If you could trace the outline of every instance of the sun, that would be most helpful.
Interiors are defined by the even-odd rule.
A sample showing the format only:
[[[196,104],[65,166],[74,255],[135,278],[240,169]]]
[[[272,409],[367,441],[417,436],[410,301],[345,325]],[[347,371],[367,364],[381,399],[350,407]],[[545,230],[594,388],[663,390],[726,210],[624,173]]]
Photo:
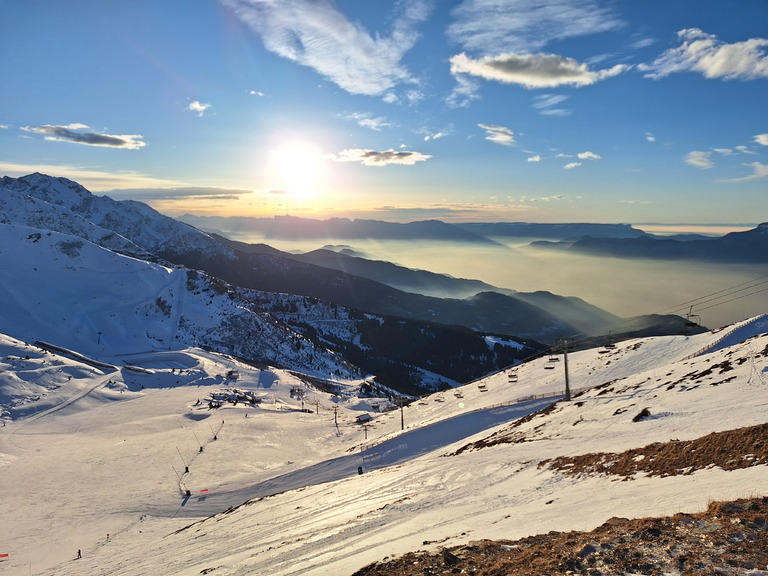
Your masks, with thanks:
[[[273,164],[278,176],[282,182],[281,186],[289,192],[303,195],[314,191],[320,163],[320,154],[314,146],[304,141],[291,141],[281,145],[273,152]]]

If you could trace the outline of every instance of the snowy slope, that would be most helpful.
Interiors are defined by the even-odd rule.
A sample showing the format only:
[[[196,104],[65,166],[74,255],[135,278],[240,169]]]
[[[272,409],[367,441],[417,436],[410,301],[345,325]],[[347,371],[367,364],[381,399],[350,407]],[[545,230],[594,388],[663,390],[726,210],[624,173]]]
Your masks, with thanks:
[[[0,331],[29,342],[42,341],[67,348],[121,366],[126,354],[183,347],[197,343],[257,361],[325,374],[336,373],[350,375],[355,372],[335,355],[300,336],[267,314],[253,308],[239,297],[236,290],[201,273],[179,268],[171,268],[118,254],[78,237],[26,227],[0,224],[0,299]]]
[[[371,405],[346,394],[334,395],[314,388],[291,373],[274,369],[256,370],[195,348],[132,356],[143,371],[100,372],[48,353],[34,358],[34,347],[6,338],[1,343],[4,360],[0,389],[20,385],[13,374],[32,380],[59,370],[74,376],[57,390],[59,405],[45,404],[0,428],[0,500],[0,553],[10,555],[0,566],[4,574],[243,574],[350,574],[368,563],[409,551],[487,538],[513,538],[549,530],[590,529],[612,516],[636,517],[703,510],[709,501],[764,493],[768,474],[764,464],[727,472],[713,466],[685,476],[653,477],[638,473],[630,482],[597,476],[565,476],[537,464],[546,458],[591,452],[614,451],[766,422],[768,335],[747,338],[767,331],[763,317],[714,333],[623,342],[610,351],[588,350],[568,354],[571,388],[593,387],[523,421],[508,423],[558,399],[530,397],[563,392],[563,362],[549,370],[547,357],[516,367],[516,383],[506,373],[429,397],[400,411],[378,414]],[[260,403],[225,401],[234,388]],[[374,420],[366,429],[355,421],[365,407]],[[236,383],[225,376],[233,368],[240,372]],[[718,350],[689,359],[690,355],[714,347]],[[222,408],[208,408],[214,393]],[[18,362],[29,354],[25,372]],[[650,416],[635,421],[644,408]],[[79,547],[84,558],[73,560]]]

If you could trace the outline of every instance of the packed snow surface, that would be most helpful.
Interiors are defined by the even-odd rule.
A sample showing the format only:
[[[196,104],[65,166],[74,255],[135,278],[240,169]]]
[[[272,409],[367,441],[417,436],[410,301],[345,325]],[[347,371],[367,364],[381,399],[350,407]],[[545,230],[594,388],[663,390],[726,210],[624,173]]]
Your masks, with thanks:
[[[565,358],[540,358],[465,386],[431,395],[401,409],[389,410],[389,400],[355,396],[357,381],[338,381],[335,395],[292,372],[270,368],[256,369],[196,348],[134,354],[112,368],[4,336],[0,337],[0,506],[0,571],[4,574],[238,575],[253,574],[349,574],[369,563],[413,550],[453,545],[484,538],[514,538],[554,530],[591,529],[613,516],[638,517],[704,510],[708,501],[756,495],[768,485],[768,470],[762,465],[729,472],[713,467],[687,475],[654,477],[638,474],[629,482],[601,476],[561,476],[537,463],[555,456],[627,449],[766,422],[768,403],[767,365],[768,320],[758,317],[714,332],[624,341],[611,348],[576,351],[567,356],[571,402],[563,401]],[[555,403],[554,409],[526,420],[515,431],[527,440],[462,450],[468,443],[508,433],[516,420]],[[645,408],[650,416],[635,418]]]

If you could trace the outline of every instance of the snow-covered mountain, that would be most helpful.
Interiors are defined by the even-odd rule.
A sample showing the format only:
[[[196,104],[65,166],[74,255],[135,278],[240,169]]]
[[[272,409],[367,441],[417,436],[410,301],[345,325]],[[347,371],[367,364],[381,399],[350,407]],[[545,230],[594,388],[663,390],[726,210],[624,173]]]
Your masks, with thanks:
[[[417,322],[466,327],[473,331],[534,340],[551,344],[555,339],[577,333],[596,335],[620,332],[633,335],[676,333],[686,320],[678,316],[640,316],[628,322],[577,298],[560,296],[546,292],[521,293],[442,275],[407,269],[388,263],[349,257],[325,257],[322,252],[296,256],[267,246],[243,244],[205,233],[161,214],[141,202],[111,200],[107,197],[93,195],[80,185],[67,179],[32,174],[19,178],[4,177],[0,181],[0,222],[56,231],[81,237],[103,247],[146,260],[178,264],[205,271],[234,285],[262,291],[297,294],[380,316],[396,316]],[[415,223],[415,229],[451,229],[454,237],[458,229],[439,222]],[[298,224],[300,220],[288,218],[284,222]]]
[[[439,392],[399,410],[381,412],[387,400],[358,399],[352,386],[331,390],[287,371],[249,366],[196,348],[132,355],[130,368],[96,367],[9,337],[0,337],[0,390],[26,409],[0,429],[0,570],[12,576],[27,574],[301,575],[350,574],[373,562],[384,562],[409,551],[441,549],[488,539],[510,539],[553,531],[589,530],[614,517],[632,518],[703,511],[711,501],[766,495],[768,452],[759,440],[724,456],[705,439],[765,423],[768,404],[768,321],[763,317],[705,334],[638,339],[567,355],[573,400],[562,400],[564,361],[545,357],[454,390]],[[671,466],[653,455],[683,451],[688,463]],[[601,464],[600,469],[575,468],[576,457]]]
[[[230,285],[201,271],[185,270],[171,263],[181,260],[191,266],[202,261],[237,280],[244,271],[262,278],[283,274],[287,263],[278,256],[265,263],[242,265],[233,249],[202,232],[160,214],[145,205],[95,196],[79,185],[66,179],[35,174],[20,178],[0,179],[0,228],[4,228],[0,259],[4,273],[0,287],[6,297],[0,300],[0,330],[25,340],[42,340],[98,357],[197,344],[251,361],[316,373],[321,377],[360,373],[347,362],[351,360],[389,385],[397,381],[399,391],[414,393],[480,377],[527,355],[533,350],[499,338],[490,346],[482,335],[452,327],[429,327],[423,322],[378,318],[306,295],[276,294]],[[320,285],[320,277],[336,286],[338,272],[316,267],[310,267],[300,284]],[[374,293],[370,281],[362,292]],[[400,346],[382,345],[384,339]]]
[[[347,377],[358,372],[336,355],[310,341],[270,315],[257,309],[234,288],[194,270],[166,266],[115,253],[76,236],[14,225],[0,225],[0,267],[4,272],[0,278],[0,325],[2,331],[29,342],[42,341],[113,363],[120,363],[123,356],[153,350],[169,350],[196,344],[248,359],[252,362],[286,366],[320,375],[342,374]]]
[[[222,246],[207,235],[183,223],[162,215],[145,204],[133,201],[116,201],[106,196],[96,196],[77,183],[65,178],[58,178],[36,173],[18,178],[3,177],[0,181],[0,223],[23,225],[79,236],[103,247],[143,258],[199,251],[211,257],[226,260],[232,258],[232,251]]]

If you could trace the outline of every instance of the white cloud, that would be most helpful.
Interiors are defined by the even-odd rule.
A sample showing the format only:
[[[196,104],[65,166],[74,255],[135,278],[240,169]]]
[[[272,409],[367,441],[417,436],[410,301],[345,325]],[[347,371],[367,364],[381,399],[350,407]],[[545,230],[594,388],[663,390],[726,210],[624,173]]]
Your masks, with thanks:
[[[646,77],[657,79],[667,76],[673,73],[691,71],[698,72],[710,79],[722,78],[728,80],[736,79],[749,80],[768,77],[768,55],[764,52],[768,44],[768,39],[756,38],[730,44],[721,41],[714,35],[708,34],[697,28],[679,30],[678,37],[683,43],[679,46],[665,51],[651,65],[640,65],[640,69],[647,72]]]
[[[388,122],[385,117],[377,117],[367,113],[352,113],[342,117],[354,121],[360,126],[376,131],[381,131],[382,128],[392,126],[392,123]]]
[[[46,135],[44,139],[50,141],[71,142],[84,145],[128,149],[137,149],[147,146],[140,135],[119,135],[101,134],[93,132],[84,132],[89,126],[79,123],[75,123],[67,125],[59,125],[25,126],[20,129],[26,132]]]
[[[597,160],[601,159],[601,156],[590,151],[584,151],[586,152],[578,153],[577,155],[579,159],[590,159]]]
[[[505,83],[518,84],[530,89],[549,88],[566,85],[579,87],[593,84],[599,81],[619,74],[627,70],[629,66],[620,64],[604,70],[592,71],[587,64],[578,62],[574,59],[551,54],[521,54],[507,53],[475,59],[461,53],[450,58],[450,70],[452,74],[466,74]]]
[[[349,93],[369,95],[384,95],[397,85],[415,82],[402,63],[402,58],[415,44],[419,37],[416,27],[430,15],[431,3],[424,0],[413,0],[407,3],[396,3],[399,12],[394,19],[389,35],[371,34],[358,23],[349,21],[329,0],[293,0],[289,3],[272,0],[219,0],[231,9],[236,15],[260,36],[266,49],[282,57],[312,69]]]
[[[495,143],[507,146],[511,146],[515,142],[514,137],[514,133],[511,129],[502,126],[485,124],[478,124],[479,127],[486,130],[487,134],[485,139]]]
[[[187,109],[196,113],[201,118],[207,109],[211,108],[211,105],[206,103],[202,103],[198,101],[192,101],[187,107]]]
[[[768,146],[768,134],[757,134],[759,135],[755,135],[754,140],[755,143],[765,146]]]
[[[759,162],[751,162],[743,165],[753,168],[753,174],[743,177],[724,180],[720,180],[720,182],[734,183],[766,178],[768,177],[768,164],[764,164]]]
[[[260,91],[252,90],[250,90],[249,94],[261,97],[265,96],[264,95],[264,93]]]
[[[550,0],[535,2],[528,0],[463,0],[451,13],[454,20],[446,31],[449,39],[461,46],[463,50],[484,55],[498,54],[502,52],[529,52],[538,51],[551,42],[564,39],[596,34],[619,28],[624,24],[610,9],[601,6],[593,0],[583,0],[577,3],[570,0]]]
[[[541,159],[540,155],[536,155],[528,157],[527,161],[530,162],[540,162],[541,160]]]
[[[735,154],[733,153],[735,152],[731,149],[725,148],[714,148],[713,150],[718,153],[726,156]]]
[[[646,139],[650,142],[654,142],[656,141],[656,137],[650,132],[646,132],[645,135]]]
[[[734,147],[740,152],[746,154],[756,155],[757,153],[751,150],[746,146],[742,145],[741,145]]]
[[[417,162],[425,161],[432,156],[412,151],[397,151],[392,149],[384,151],[376,151],[368,149],[345,149],[337,155],[332,155],[325,157],[337,162],[359,162],[366,166],[383,166],[391,164],[409,165],[413,165]]]
[[[562,167],[565,169],[572,169],[578,167],[582,165],[582,163],[578,162],[571,162]]]
[[[714,165],[712,161],[708,158],[711,156],[711,152],[705,151],[691,151],[686,157],[685,161],[686,163],[699,168],[706,169],[712,168]]]
[[[435,140],[445,137],[448,133],[441,131],[433,134],[428,134],[424,136],[424,141]]]

